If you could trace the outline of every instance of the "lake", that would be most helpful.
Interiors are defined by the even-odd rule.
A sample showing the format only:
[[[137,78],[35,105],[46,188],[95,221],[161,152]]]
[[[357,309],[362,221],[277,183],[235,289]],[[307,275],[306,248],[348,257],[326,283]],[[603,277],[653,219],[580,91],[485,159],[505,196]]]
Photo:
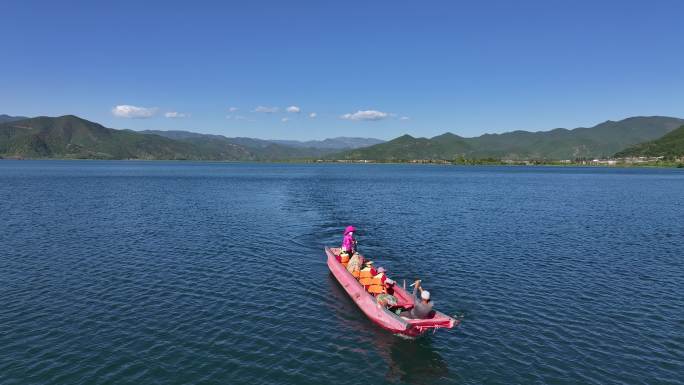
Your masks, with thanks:
[[[287,164],[103,161],[0,161],[0,384],[456,384],[680,384],[684,375],[684,170],[527,167],[468,167],[413,165]],[[359,249],[399,281],[421,278],[439,310],[462,318],[461,327],[410,341],[393,336],[371,323],[347,296],[328,271],[323,246],[340,244],[344,227],[350,223],[360,228]]]

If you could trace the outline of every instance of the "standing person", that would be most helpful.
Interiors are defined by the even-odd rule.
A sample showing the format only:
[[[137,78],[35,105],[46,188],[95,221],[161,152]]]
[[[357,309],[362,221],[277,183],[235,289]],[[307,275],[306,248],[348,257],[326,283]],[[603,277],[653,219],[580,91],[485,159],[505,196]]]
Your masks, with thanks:
[[[355,238],[354,239],[354,234],[356,231],[355,227],[350,225],[346,227],[344,232],[344,236],[341,249],[341,255],[346,254],[351,257],[348,262],[347,266],[347,270],[358,278],[358,272],[362,267],[363,262],[363,258],[357,252],[357,242]]]
[[[342,246],[342,252],[346,252],[349,256],[353,256],[356,252],[357,242],[354,236],[355,231],[356,231],[355,227],[350,225],[345,228]]]

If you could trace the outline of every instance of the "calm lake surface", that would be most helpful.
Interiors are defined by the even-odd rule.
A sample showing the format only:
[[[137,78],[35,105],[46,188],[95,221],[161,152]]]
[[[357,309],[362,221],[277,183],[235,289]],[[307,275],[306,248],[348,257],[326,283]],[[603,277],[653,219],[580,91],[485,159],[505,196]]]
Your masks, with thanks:
[[[684,377],[684,169],[639,169],[377,165],[311,165],[79,161],[0,161],[0,384],[380,384],[681,384]],[[349,223],[361,228],[360,249],[400,281],[422,278],[440,310],[463,317],[462,326],[410,342],[375,327],[354,304],[328,272],[322,247],[340,243],[342,230]]]

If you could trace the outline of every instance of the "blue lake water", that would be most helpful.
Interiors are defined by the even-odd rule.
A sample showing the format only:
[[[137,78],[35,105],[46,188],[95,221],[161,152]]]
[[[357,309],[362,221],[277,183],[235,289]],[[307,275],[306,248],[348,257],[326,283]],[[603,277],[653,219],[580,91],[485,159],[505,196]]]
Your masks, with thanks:
[[[0,161],[0,383],[5,384],[381,384],[681,384],[684,377],[684,169],[640,169],[375,165],[307,165],[164,162],[48,161]],[[360,249],[400,281],[421,278],[441,311],[463,317],[462,326],[409,342],[387,333],[367,320],[328,272],[322,247],[339,244],[343,227],[352,223],[361,229]]]

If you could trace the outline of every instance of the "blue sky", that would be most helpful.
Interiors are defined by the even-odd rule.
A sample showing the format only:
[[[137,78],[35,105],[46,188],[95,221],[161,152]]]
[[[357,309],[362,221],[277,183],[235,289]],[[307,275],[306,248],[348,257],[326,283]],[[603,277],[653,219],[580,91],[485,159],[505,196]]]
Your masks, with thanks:
[[[363,136],[387,139],[406,133],[416,136],[433,136],[449,131],[465,136],[519,129],[532,130],[585,126],[635,115],[663,115],[684,117],[684,3],[677,1],[291,1],[175,2],[7,1],[0,4],[0,113],[28,116],[74,114],[114,128],[147,129],[180,129],[231,136],[295,139],[318,139],[337,136]]]

